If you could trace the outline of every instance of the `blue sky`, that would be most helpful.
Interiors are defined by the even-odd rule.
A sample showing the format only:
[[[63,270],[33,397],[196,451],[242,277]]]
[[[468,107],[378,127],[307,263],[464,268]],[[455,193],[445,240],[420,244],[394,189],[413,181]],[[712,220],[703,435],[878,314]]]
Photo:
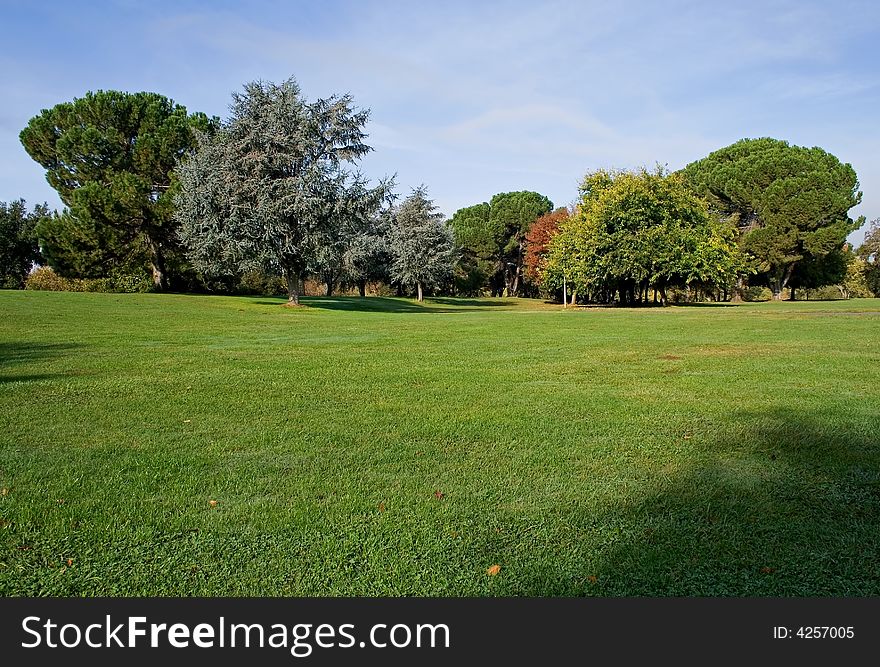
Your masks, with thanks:
[[[0,78],[4,98],[0,113],[0,200],[59,201],[18,141],[18,133],[39,110],[96,89],[147,90],[163,93],[192,110],[225,117],[232,92],[251,79],[280,81],[294,75],[309,99],[349,91],[358,106],[371,109],[368,141],[376,150],[363,160],[360,168],[373,179],[395,172],[401,194],[423,182],[444,214],[488,199],[496,192],[525,189],[540,191],[562,206],[575,200],[579,180],[590,168],[667,165],[673,170],[743,137],[771,136],[802,145],[821,146],[856,168],[865,198],[854,214],[880,218],[880,2],[688,2],[313,2],[67,2],[0,2],[5,35],[0,44]]]

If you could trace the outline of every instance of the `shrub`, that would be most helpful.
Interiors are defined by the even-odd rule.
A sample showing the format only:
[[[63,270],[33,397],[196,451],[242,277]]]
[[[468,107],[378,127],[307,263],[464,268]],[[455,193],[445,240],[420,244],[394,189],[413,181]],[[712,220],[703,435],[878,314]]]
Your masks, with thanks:
[[[806,297],[806,300],[817,300],[821,301],[832,300],[841,300],[847,298],[838,285],[829,285],[812,289],[802,290]]]
[[[49,267],[42,267],[32,271],[25,281],[25,289],[31,290],[48,291],[120,293],[148,292],[152,287],[152,281],[146,276],[123,274],[113,277],[86,279],[66,278],[56,273]]]
[[[749,302],[757,302],[768,301],[772,299],[772,293],[769,288],[761,286],[747,286],[742,291],[742,300]]]
[[[242,274],[235,291],[241,294],[267,296],[273,296],[281,294],[286,294],[286,288],[281,277],[263,272],[259,271],[250,271]]]
[[[52,291],[73,291],[78,292],[85,291],[84,282],[83,280],[65,278],[57,274],[50,267],[41,267],[31,272],[25,282],[25,289],[29,290]]]
[[[105,290],[94,290],[122,293],[145,293],[153,290],[154,284],[150,277],[146,275],[130,274],[120,274],[109,279],[109,288]]]

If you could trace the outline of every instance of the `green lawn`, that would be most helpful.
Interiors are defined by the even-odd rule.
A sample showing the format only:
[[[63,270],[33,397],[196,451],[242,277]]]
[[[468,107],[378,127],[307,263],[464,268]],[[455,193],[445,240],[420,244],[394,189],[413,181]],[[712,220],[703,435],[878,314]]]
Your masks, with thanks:
[[[289,310],[273,299],[151,295],[115,295],[0,291],[0,595],[880,595],[880,300],[565,311],[538,301],[437,299],[421,306],[404,299],[307,299],[307,307]]]

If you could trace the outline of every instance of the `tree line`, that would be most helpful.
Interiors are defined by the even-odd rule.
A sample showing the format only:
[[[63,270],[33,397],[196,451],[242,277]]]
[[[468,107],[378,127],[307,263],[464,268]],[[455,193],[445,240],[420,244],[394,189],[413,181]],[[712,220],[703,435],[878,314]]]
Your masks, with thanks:
[[[371,184],[355,167],[370,150],[365,129],[370,112],[356,108],[349,94],[308,101],[293,78],[281,83],[251,82],[235,94],[226,120],[195,113],[159,94],[98,91],[42,111],[19,134],[26,152],[41,165],[65,207],[58,213],[41,204],[28,213],[24,201],[0,205],[0,267],[3,287],[22,287],[33,263],[46,265],[63,278],[108,280],[139,274],[156,290],[233,291],[245,275],[279,276],[292,304],[298,303],[306,277],[324,282],[328,296],[340,287],[355,288],[364,297],[368,283],[385,283],[403,294],[447,293],[460,295],[541,296],[578,302],[634,304],[667,303],[671,288],[721,299],[736,298],[755,285],[769,286],[774,297],[822,285],[847,284],[849,296],[880,293],[880,232],[876,221],[857,253],[846,244],[846,236],[865,222],[848,216],[862,198],[854,169],[820,148],[804,148],[769,138],[741,140],[679,170],[593,171],[584,176],[575,205],[557,209],[545,195],[530,191],[506,192],[457,211],[447,222],[422,185],[400,200],[392,177]]]

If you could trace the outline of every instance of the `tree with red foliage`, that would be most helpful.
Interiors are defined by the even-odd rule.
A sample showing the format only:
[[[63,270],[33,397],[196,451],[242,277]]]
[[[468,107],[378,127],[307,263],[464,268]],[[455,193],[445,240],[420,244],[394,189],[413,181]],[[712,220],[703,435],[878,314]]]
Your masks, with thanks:
[[[563,207],[557,209],[538,218],[531,226],[526,235],[526,252],[524,260],[525,273],[528,279],[537,285],[541,283],[545,258],[550,240],[558,233],[560,224],[570,216],[569,210]]]

